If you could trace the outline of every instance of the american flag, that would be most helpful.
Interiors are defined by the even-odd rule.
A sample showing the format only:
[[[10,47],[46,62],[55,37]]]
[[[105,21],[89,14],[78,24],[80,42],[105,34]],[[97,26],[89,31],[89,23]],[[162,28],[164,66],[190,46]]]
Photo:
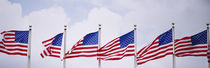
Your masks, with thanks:
[[[203,31],[195,35],[191,36],[184,37],[180,39],[176,39],[175,42],[175,54],[177,57],[192,56],[207,56],[207,30],[206,30],[204,31]]]
[[[45,49],[46,50],[42,50],[44,51],[40,54],[43,59],[46,55],[47,56],[53,57],[60,58],[61,51],[61,47],[62,43],[63,33],[61,33],[59,34],[54,37],[44,41],[41,43],[44,45]]]
[[[124,57],[130,56],[134,56],[135,49],[134,46],[134,30],[130,32],[121,36],[116,38],[113,40],[109,42],[105,45],[99,49],[99,50],[98,57],[99,55],[98,59],[105,60],[119,60],[123,58]]]
[[[159,36],[150,44],[142,48],[137,54],[137,65],[139,65],[143,64],[152,60],[157,60],[155,59],[163,58],[168,55],[172,55],[173,53],[173,45],[172,40],[173,42],[172,37],[172,29],[170,29],[170,30],[164,33]]]
[[[3,36],[0,42],[0,52],[10,55],[16,55],[27,56],[28,42],[29,31],[24,31],[10,30],[11,31],[7,31],[1,32],[2,37]]]
[[[66,53],[64,58],[66,59],[69,58],[85,57],[93,57],[97,56],[98,42],[98,32],[92,32],[94,33],[90,33],[85,36],[74,45],[71,49],[72,50],[70,50]]]

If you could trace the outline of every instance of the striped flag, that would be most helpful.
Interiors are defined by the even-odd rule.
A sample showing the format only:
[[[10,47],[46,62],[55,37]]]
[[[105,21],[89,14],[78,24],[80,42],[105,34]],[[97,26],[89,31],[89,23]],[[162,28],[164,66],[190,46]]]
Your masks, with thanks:
[[[85,36],[74,45],[71,49],[72,50],[70,50],[66,53],[64,58],[66,59],[69,58],[85,57],[93,57],[97,56],[98,42],[98,32],[92,32],[94,33],[90,33]]]
[[[137,65],[139,65],[143,64],[152,60],[157,60],[155,59],[163,58],[168,55],[172,55],[173,53],[173,45],[172,40],[173,42],[172,35],[172,29],[170,29],[170,30],[164,33],[159,36],[150,44],[142,48],[137,54]]]
[[[109,42],[105,45],[99,49],[99,54],[97,55],[99,55],[98,59],[105,60],[119,60],[123,58],[124,57],[130,56],[134,56],[135,49],[134,46],[134,30],[130,32],[121,36],[116,38]]]
[[[175,54],[177,57],[192,56],[207,56],[207,30],[206,30],[204,31],[203,31],[195,35],[191,36],[184,37],[180,39],[176,39],[175,42]]]
[[[3,36],[0,42],[0,52],[10,55],[16,55],[27,56],[28,45],[28,41],[29,31],[23,31],[12,30],[8,31],[5,31],[0,34]]]
[[[46,50],[42,50],[44,51],[40,54],[43,59],[46,55],[47,56],[53,57],[60,58],[61,51],[61,47],[62,43],[63,33],[61,33],[59,34],[54,37],[44,41],[41,43],[44,45],[45,49]]]

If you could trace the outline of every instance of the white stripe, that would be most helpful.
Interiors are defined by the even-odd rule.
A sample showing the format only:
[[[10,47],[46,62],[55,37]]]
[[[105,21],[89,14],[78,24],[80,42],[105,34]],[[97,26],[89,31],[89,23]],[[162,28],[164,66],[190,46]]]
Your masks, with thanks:
[[[81,46],[76,46],[76,48],[80,48],[89,47],[98,47],[98,45],[83,45]]]
[[[180,40],[176,42],[175,43],[175,44],[179,44],[177,43],[183,42],[191,41],[191,39],[182,39],[184,40]],[[190,43],[192,42],[188,42]]]
[[[172,48],[174,47],[168,45],[170,45],[173,43],[167,43],[169,44],[159,46],[159,45],[155,44],[150,47],[152,48],[154,46],[158,46],[158,47],[151,49],[148,49],[150,50],[141,55],[143,56],[148,55],[149,52],[156,51],[152,53],[150,54],[155,54],[162,51]],[[169,46],[169,47],[159,50],[158,49],[162,48],[160,47],[166,47],[164,46]],[[159,51],[157,51],[154,50],[158,50]]]
[[[119,51],[121,51],[125,49],[127,50],[131,50],[135,48],[129,48],[127,47],[123,48],[117,47],[119,48],[121,48],[110,52],[107,51],[113,50],[112,49],[102,52],[99,53],[102,54],[103,54],[105,53],[106,54],[105,55],[108,54],[113,53]],[[133,45],[127,45],[130,46],[135,46]],[[109,52],[108,53],[106,53],[105,52]],[[126,48],[127,48],[128,49],[126,49]]]
[[[72,56],[85,55],[96,55],[97,53],[98,52],[93,52],[91,53],[83,53],[71,54],[66,55],[68,58],[68,56]]]
[[[126,51],[128,50],[134,50],[134,48],[128,48],[127,50],[125,50],[122,52],[115,53],[107,56],[101,56],[101,57],[105,57],[106,58],[106,57],[111,57],[111,56],[114,56],[118,54],[128,53]],[[122,51],[123,49],[121,49],[117,51]],[[114,52],[111,52],[107,54],[109,54]],[[134,52],[131,52],[131,53],[134,53]],[[105,55],[107,55],[105,54]],[[128,52],[129,53],[129,52]]]
[[[146,59],[137,58],[142,60],[137,61],[137,63],[144,62],[152,59],[156,60],[154,58],[161,56],[163,56],[165,54],[170,53],[170,51],[166,52],[165,52],[156,56]]]

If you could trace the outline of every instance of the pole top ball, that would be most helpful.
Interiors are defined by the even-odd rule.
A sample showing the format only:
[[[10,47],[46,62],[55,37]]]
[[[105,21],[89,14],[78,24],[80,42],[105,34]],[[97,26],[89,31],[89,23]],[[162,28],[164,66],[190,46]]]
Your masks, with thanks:
[[[98,25],[101,26],[101,24]]]
[[[32,25],[29,25],[29,27],[32,27]]]
[[[206,25],[208,26],[209,24],[207,21]]]
[[[172,21],[172,25],[175,25],[174,21],[173,23]]]
[[[67,25],[64,25],[64,27],[67,27]]]
[[[134,24],[134,28],[135,27],[138,25]]]

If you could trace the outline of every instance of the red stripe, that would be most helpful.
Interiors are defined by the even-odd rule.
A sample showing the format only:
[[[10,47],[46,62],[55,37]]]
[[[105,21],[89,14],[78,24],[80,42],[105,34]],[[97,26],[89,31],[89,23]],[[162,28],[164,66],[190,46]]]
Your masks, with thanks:
[[[49,56],[48,55],[45,50],[43,52],[45,56]]]
[[[165,57],[165,56],[173,54],[173,52],[167,52],[169,53],[165,53],[165,54],[160,56],[156,56],[155,58],[142,62],[137,62],[137,65],[140,65],[145,63],[149,61],[159,59]],[[141,61],[139,58],[137,61]]]
[[[147,47],[143,52],[141,52],[141,54],[139,54],[139,56],[142,56],[142,54],[144,54],[144,53],[148,52],[153,45],[155,45],[159,43],[159,41],[158,41],[158,37],[150,45],[144,47]],[[141,50],[140,50],[141,51]]]
[[[148,55],[146,54],[151,54],[160,50],[168,48],[172,46],[172,44],[167,45],[162,47],[155,47],[159,49],[157,49],[152,51],[151,50],[146,52],[143,56]],[[173,51],[173,48],[169,48],[172,49]]]
[[[28,46],[26,45],[16,44],[12,45],[8,45],[4,44],[5,47],[19,47],[28,48]]]
[[[0,33],[3,34],[7,32],[15,32],[15,30],[10,30],[8,31],[4,31]]]
[[[5,50],[12,51],[18,51],[27,52],[27,49],[23,49],[16,48],[12,49],[7,49]]]
[[[176,39],[175,42],[175,43],[182,40],[191,39],[191,37],[184,37],[180,39]]]
[[[0,46],[1,49],[5,49],[5,47],[4,46]]]
[[[52,43],[53,42],[49,43],[43,46],[46,47],[52,44]]]
[[[92,50],[94,51],[83,51],[73,52],[73,51],[69,54],[73,54],[86,53],[97,53],[97,50]]]
[[[192,44],[186,44],[182,45],[179,45],[175,47],[175,50],[179,48],[184,47],[192,46]]]
[[[44,57],[44,56],[42,52],[40,55],[43,59]]]
[[[5,39],[12,40],[10,39],[15,39],[15,37],[5,37]]]
[[[119,38],[119,37],[112,40],[106,44],[102,47],[100,47],[102,48],[100,49],[107,48],[120,41]],[[113,42],[114,41],[116,42]],[[110,44],[111,43],[113,44]]]
[[[99,52],[101,52],[109,50],[115,47],[119,46],[120,48],[120,43],[116,44],[111,47],[107,49],[103,48],[105,49],[99,49]],[[115,48],[115,49],[116,49],[117,48]]]
[[[207,50],[197,50],[195,51],[190,51],[184,52],[176,53],[176,55],[179,55],[187,53],[198,53],[203,52],[207,52]]]
[[[60,52],[56,51],[51,51],[51,52],[56,54],[60,54]]]
[[[46,43],[54,39],[54,38],[54,37],[47,40],[42,42],[42,44]]]
[[[118,51],[115,50],[117,50],[122,49],[120,47],[113,49],[104,53],[101,53],[98,55],[103,56],[112,55],[113,54],[125,51],[126,50],[129,48],[134,48],[134,46],[128,46],[128,47],[122,50]],[[117,52],[112,52],[113,51],[115,51]],[[111,54],[106,54],[109,53]],[[112,53],[110,53],[111,51]],[[134,53],[134,50],[133,51]]]
[[[133,50],[126,50],[126,49],[125,50],[120,50],[121,51],[114,52],[109,54],[98,54],[99,56],[105,56],[106,57],[106,56],[109,56],[114,54],[117,54],[117,55],[114,56],[119,56],[122,55],[127,52],[133,52],[136,51],[133,49]],[[119,53],[119,52],[124,52],[124,53],[119,55],[117,53]],[[124,52],[125,51],[125,52]]]
[[[78,50],[89,49],[98,49],[98,46],[95,46],[91,47],[79,47],[74,49],[74,50]]]
[[[60,58],[60,56],[56,55],[48,55],[52,57]]]
[[[71,56],[67,56],[63,58],[65,59],[71,58],[82,57],[94,57],[98,55],[96,54],[92,54],[94,55],[81,55]]]
[[[192,56],[197,56],[198,57],[203,56],[207,56],[207,54],[198,54],[194,55],[190,54],[184,54],[186,55],[177,56],[179,57]]]
[[[0,52],[10,55],[16,55],[27,56],[27,53],[22,53],[16,52],[12,53],[1,50],[0,51]]]
[[[49,47],[52,49],[57,50],[61,50],[61,48],[53,47]]]
[[[187,41],[184,41],[180,40],[181,42],[176,41],[179,43],[175,43],[175,46],[182,44],[189,43],[191,43],[191,40]]]
[[[5,43],[15,43],[15,41],[6,41],[3,39],[1,40]]]
[[[148,59],[160,54],[166,53],[166,52],[174,50],[172,49],[174,48],[171,48],[167,49],[163,51],[161,51],[157,53],[151,55],[143,58],[139,57],[142,59]],[[169,55],[170,55],[170,54],[169,53]],[[146,56],[146,55],[145,54],[145,56]]]
[[[122,57],[118,58],[107,58],[109,59],[105,58],[99,58],[97,59],[106,60],[119,60],[125,57],[130,56],[134,56],[134,54],[124,54]],[[120,56],[121,56],[121,55],[120,54]]]
[[[4,34],[3,37],[10,36],[15,36],[15,34],[11,34],[7,33],[8,34]]]
[[[183,48],[175,50],[175,52],[184,51],[190,50],[203,48],[207,48],[207,46],[197,46],[195,47],[191,46],[193,47]],[[193,50],[196,51],[198,50]]]

